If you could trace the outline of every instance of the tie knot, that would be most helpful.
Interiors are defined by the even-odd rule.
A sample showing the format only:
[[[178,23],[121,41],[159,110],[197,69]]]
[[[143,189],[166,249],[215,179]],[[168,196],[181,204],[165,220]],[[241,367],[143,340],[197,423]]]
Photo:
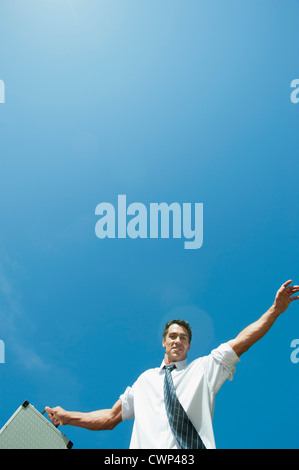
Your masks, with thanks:
[[[169,364],[171,365],[166,365],[164,366],[166,370],[169,370],[167,371],[172,372],[176,367],[176,365],[174,364]]]

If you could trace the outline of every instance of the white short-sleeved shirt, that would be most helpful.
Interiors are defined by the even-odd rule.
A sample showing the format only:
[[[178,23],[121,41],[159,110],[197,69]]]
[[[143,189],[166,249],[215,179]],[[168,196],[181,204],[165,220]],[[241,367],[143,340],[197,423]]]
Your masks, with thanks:
[[[177,367],[172,373],[173,382],[179,399],[182,405],[199,434],[206,448],[211,449],[216,448],[212,423],[214,410],[215,396],[226,379],[232,380],[235,369],[235,364],[240,360],[228,343],[223,343],[208,355],[197,359],[188,364],[186,360],[175,363]],[[120,397],[122,404],[122,420],[135,418],[130,445],[130,449],[180,449],[179,445],[174,436],[169,425],[164,404],[164,395],[163,390],[165,371],[163,361],[160,367],[151,369],[141,374],[132,387],[128,387]]]

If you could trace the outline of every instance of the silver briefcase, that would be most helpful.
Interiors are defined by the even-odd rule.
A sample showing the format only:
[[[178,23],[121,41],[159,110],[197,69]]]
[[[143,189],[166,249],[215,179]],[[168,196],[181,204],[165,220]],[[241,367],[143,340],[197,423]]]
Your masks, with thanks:
[[[26,400],[15,412],[0,431],[0,449],[71,449],[74,444],[65,437],[56,427]]]

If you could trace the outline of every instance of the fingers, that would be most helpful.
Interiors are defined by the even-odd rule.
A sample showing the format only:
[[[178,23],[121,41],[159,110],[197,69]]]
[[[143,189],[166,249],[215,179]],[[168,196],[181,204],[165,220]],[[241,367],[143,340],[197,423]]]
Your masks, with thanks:
[[[293,293],[299,292],[299,286],[291,286],[293,287],[288,287],[286,290],[289,296],[295,294]]]
[[[299,296],[294,296],[295,293],[299,292],[299,285],[290,286],[290,285],[292,282],[292,280],[288,280],[282,285],[281,290],[285,290],[288,293],[290,301],[297,300],[299,299]]]
[[[297,285],[292,286],[290,285],[293,281],[291,280],[289,280],[282,284],[282,285],[280,289],[279,288],[279,292],[287,291],[288,294],[291,295],[294,293],[299,291],[299,286]]]
[[[53,417],[54,413],[54,410],[50,407],[46,406],[44,411],[47,412],[49,418]]]
[[[54,425],[57,426],[61,423],[60,422],[57,416],[57,410],[54,408],[52,408],[47,406],[46,405],[45,410],[48,414],[48,416]]]
[[[49,419],[50,418],[54,416],[55,414],[55,409],[47,406],[46,405],[45,410],[48,414]]]
[[[277,294],[278,295],[284,292],[288,289],[290,288],[288,287],[292,282],[292,280],[289,280],[287,281],[281,285],[282,286],[278,289]]]

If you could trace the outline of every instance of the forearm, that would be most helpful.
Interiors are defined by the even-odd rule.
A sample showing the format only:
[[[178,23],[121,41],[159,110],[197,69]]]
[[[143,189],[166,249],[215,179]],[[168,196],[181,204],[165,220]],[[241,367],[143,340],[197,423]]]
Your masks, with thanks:
[[[48,412],[48,416],[55,426],[60,425],[69,425],[76,426],[92,430],[112,430],[116,425],[122,421],[122,404],[120,398],[111,409],[105,409],[83,413],[85,412],[67,411],[59,406],[54,408],[46,407],[44,410]]]
[[[76,426],[96,431],[101,430],[108,430],[114,427],[110,408],[102,410],[87,412],[66,411],[64,416],[63,423],[69,425]]]
[[[281,312],[277,309],[273,306],[256,321],[241,331],[235,339],[228,342],[237,355],[239,356],[248,350],[251,346],[262,338],[269,330],[277,319]]]
[[[266,334],[277,319],[288,307],[292,301],[299,299],[299,295],[292,295],[299,292],[299,285],[291,286],[292,280],[287,280],[280,288],[277,292],[275,298],[273,305],[269,309],[269,310],[256,321],[243,330],[235,339],[228,342],[236,354],[239,356],[245,352],[255,343],[259,340]]]

